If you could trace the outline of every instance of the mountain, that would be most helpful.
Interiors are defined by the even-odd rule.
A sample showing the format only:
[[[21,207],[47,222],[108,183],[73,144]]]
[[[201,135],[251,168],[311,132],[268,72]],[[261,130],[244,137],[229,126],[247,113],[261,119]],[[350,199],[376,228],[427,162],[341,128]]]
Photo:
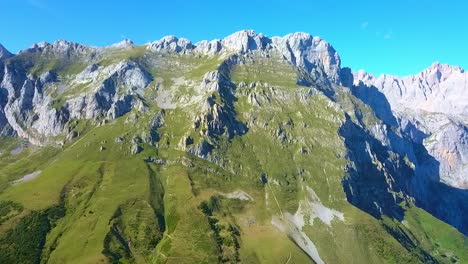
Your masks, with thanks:
[[[10,53],[4,46],[0,44],[0,60],[9,58],[10,57],[14,55]]]
[[[221,263],[463,263],[467,261],[468,209],[467,160],[466,73],[458,67],[436,64],[419,74],[403,78],[385,75],[379,77],[342,67],[339,55],[327,41],[303,32],[273,38],[245,29],[221,40],[203,41],[193,44],[187,39],[171,36],[140,46],[128,40],[106,47],[91,47],[63,40],[52,43],[38,43],[14,56],[2,47],[0,61],[0,235],[0,263]]]
[[[354,74],[355,85],[359,88],[354,90],[356,95],[370,104],[375,109],[379,108],[379,94],[383,95],[391,109],[381,108],[375,112],[390,123],[394,123],[401,127],[406,125],[401,122],[410,122],[426,135],[421,138],[412,138],[418,141],[425,140],[426,146],[431,155],[435,157],[441,164],[441,180],[451,186],[461,189],[468,189],[467,169],[468,165],[468,152],[466,128],[468,121],[468,91],[467,87],[468,73],[459,67],[434,63],[431,67],[416,75],[402,78],[394,76],[383,75],[377,78],[361,71]],[[390,113],[389,109],[399,121],[393,120],[385,115]]]

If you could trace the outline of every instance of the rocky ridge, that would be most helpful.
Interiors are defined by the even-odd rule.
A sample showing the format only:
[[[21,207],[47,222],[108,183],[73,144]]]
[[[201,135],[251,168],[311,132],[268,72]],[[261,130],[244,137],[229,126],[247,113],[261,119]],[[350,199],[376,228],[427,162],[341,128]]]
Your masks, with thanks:
[[[192,52],[210,55],[221,53],[226,56],[233,53],[245,54],[250,52],[259,51],[266,54],[275,52],[283,56],[288,61],[299,69],[303,70],[310,74],[322,75],[322,81],[327,79],[334,83],[339,84],[340,64],[341,62],[338,54],[329,43],[318,37],[314,37],[307,33],[300,32],[287,35],[283,37],[275,37],[271,38],[267,37],[262,34],[258,34],[252,30],[244,30],[235,33],[221,40],[203,41],[193,44],[188,40],[184,38],[179,39],[174,36],[168,36],[154,42],[149,43],[147,48],[154,51],[161,51],[183,53],[188,53]]]
[[[26,69],[16,69],[16,64],[10,63],[5,64],[2,73],[2,87],[8,95],[5,104],[2,108],[4,114],[0,116],[0,120],[8,118],[8,122],[1,122],[0,126],[5,128],[3,134],[15,133],[25,138],[29,138],[34,144],[40,144],[44,137],[56,136],[63,130],[65,123],[74,118],[96,118],[101,116],[113,119],[131,110],[134,100],[134,96],[115,93],[119,87],[128,87],[141,96],[141,91],[150,83],[151,77],[149,73],[145,73],[132,61],[123,61],[118,64],[100,68],[97,64],[91,64],[78,74],[71,77],[75,79],[61,86],[67,89],[71,89],[65,86],[78,86],[82,85],[93,86],[91,93],[68,97],[65,102],[60,102],[60,107],[54,109],[50,105],[53,100],[46,92],[48,86],[53,86],[60,82],[57,78],[57,73],[53,71],[45,72],[40,76],[29,75]],[[245,30],[233,34],[220,41],[203,41],[194,45],[189,40],[172,36],[168,36],[147,45],[147,49],[154,52],[185,53],[199,53],[207,55],[221,54],[227,58],[234,53],[245,54],[257,51],[265,54],[278,53],[293,65],[323,82],[339,83],[340,60],[338,55],[331,45],[317,37],[313,37],[306,33],[297,33],[288,35],[282,38],[276,37],[271,39],[251,30]],[[25,50],[20,52],[18,56],[50,56],[69,59],[80,57],[90,58],[103,56],[108,49],[125,49],[133,46],[133,42],[126,40],[105,48],[86,47],[77,43],[60,40],[51,44],[44,42],[36,44]],[[5,50],[4,59],[12,56]],[[110,75],[107,79],[100,78],[103,75]],[[25,116],[19,118],[20,114],[30,113]],[[32,133],[28,133],[27,129],[32,129]]]

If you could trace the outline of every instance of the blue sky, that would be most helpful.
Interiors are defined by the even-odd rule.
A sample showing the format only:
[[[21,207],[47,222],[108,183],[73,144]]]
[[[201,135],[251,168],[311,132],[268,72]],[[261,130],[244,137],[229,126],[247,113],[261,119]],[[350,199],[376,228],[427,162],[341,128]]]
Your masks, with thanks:
[[[40,41],[51,42],[58,39],[65,39],[85,44],[99,46],[112,44],[128,37],[138,44],[149,42],[169,34],[188,38],[194,42],[204,39],[221,38],[241,29],[253,29],[269,36],[282,35],[293,32],[302,31],[322,37],[331,43],[340,54],[343,66],[350,66],[353,70],[364,69],[374,74],[385,73],[403,75],[414,74],[429,66],[435,61],[457,65],[468,70],[468,2],[460,0],[437,1],[433,0],[353,1],[340,1],[336,0],[320,1],[305,0],[235,1],[198,1],[178,0],[152,1],[134,0],[130,1],[82,0],[78,1],[50,0],[0,0],[2,28],[0,32],[0,42],[11,51],[16,52]]]

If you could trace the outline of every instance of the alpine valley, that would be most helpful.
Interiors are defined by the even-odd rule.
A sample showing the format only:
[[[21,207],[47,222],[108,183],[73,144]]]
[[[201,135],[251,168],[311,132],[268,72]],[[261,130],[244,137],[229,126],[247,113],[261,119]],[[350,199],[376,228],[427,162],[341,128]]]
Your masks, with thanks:
[[[62,40],[51,43],[39,43],[14,55],[0,45],[0,263],[385,263],[468,263],[468,73],[458,67],[435,63],[419,74],[405,77],[386,75],[377,76],[341,67],[339,55],[329,43],[305,32],[270,38],[246,29],[220,40],[202,41],[193,45],[189,40],[171,36],[140,46],[126,40],[108,47],[92,47]]]

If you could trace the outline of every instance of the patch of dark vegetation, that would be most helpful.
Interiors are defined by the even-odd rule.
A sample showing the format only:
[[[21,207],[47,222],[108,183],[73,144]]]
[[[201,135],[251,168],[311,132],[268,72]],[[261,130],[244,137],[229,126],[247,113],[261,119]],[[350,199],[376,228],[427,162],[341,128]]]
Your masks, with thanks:
[[[155,217],[153,209],[148,201],[140,199],[135,199],[127,202],[119,207],[110,221],[111,227],[104,240],[104,248],[102,252],[112,263],[133,262],[137,259],[144,259],[149,257],[154,249],[162,238],[164,231],[164,227],[161,228],[157,217]]]
[[[386,231],[389,233],[402,245],[411,253],[417,257],[422,263],[438,263],[438,261],[432,257],[429,253],[425,251],[421,248],[417,239],[412,235],[410,231],[406,230],[399,225],[391,221],[383,221],[383,225]]]
[[[69,184],[67,183],[60,193],[60,200],[59,205],[53,207],[48,210],[48,213],[50,228],[49,232],[54,228],[57,226],[57,221],[62,218],[65,217],[66,213],[65,201]],[[62,233],[60,233],[60,235],[53,240],[49,247],[45,247],[42,249],[41,256],[41,263],[48,263],[49,258],[51,254],[56,248],[58,244],[58,239],[61,237]]]
[[[158,227],[161,233],[165,233],[164,232],[166,228],[164,212],[164,187],[163,185],[157,176],[156,172],[148,164],[149,176],[149,184],[150,188],[149,201],[151,206],[153,210],[158,223]]]
[[[121,208],[118,208],[113,217],[111,221],[113,224],[109,231],[104,240],[104,249],[102,253],[107,256],[112,263],[120,263],[120,260],[125,259],[133,259],[131,251],[129,247],[129,242],[122,236],[119,224],[120,224],[118,220],[122,216],[122,212]]]
[[[363,223],[356,225],[357,237],[360,240],[364,241],[368,241],[369,246],[373,248],[382,259],[389,263],[424,263],[415,255],[408,251],[397,251],[393,245],[398,242],[394,241],[385,236],[385,231],[374,226]]]
[[[268,178],[265,172],[263,172],[261,176],[261,181],[263,185],[269,184],[268,183]]]
[[[10,201],[0,201],[0,225],[6,221],[20,214],[23,210],[24,209],[22,205],[18,203]]]
[[[192,166],[188,167],[188,174],[191,184],[192,192],[195,196],[199,194],[201,189],[206,188],[216,188],[221,190],[224,188],[232,186],[239,183],[235,181],[236,179],[236,175],[215,164],[199,158],[195,156],[188,154],[188,157],[192,163]]]
[[[230,214],[234,212],[239,212],[243,210],[245,202],[237,199],[227,199],[221,196],[216,195],[211,197],[209,201],[203,201],[199,207],[203,213],[204,213],[213,232],[214,237],[216,241],[219,253],[218,258],[221,263],[240,263],[240,258],[239,250],[240,248],[240,231],[238,226],[223,218],[229,218]]]
[[[6,232],[4,236],[0,238],[0,263],[40,263],[42,251],[44,247],[47,235],[56,224],[57,220],[64,216],[65,212],[63,206],[57,206],[41,211],[33,211],[26,216],[22,218],[16,226]]]

